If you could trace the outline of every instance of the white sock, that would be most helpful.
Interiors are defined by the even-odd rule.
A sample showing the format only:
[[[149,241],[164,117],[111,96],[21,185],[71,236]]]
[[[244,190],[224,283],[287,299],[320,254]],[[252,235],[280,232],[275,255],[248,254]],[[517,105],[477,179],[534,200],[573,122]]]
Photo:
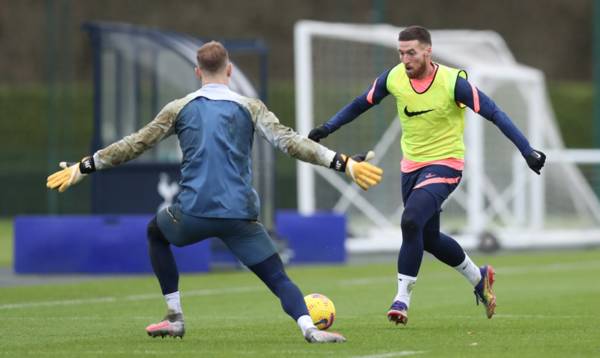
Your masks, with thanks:
[[[481,273],[479,269],[465,252],[465,258],[463,262],[459,265],[454,267],[457,271],[463,275],[473,286],[477,285],[481,279]]]
[[[417,279],[418,278],[405,275],[398,273],[398,290],[394,300],[396,301],[400,301],[404,303],[408,306],[410,305],[410,299],[413,287]]]
[[[175,313],[182,313],[181,303],[180,299],[180,295],[179,291],[177,291],[172,293],[164,295],[167,305],[168,309],[171,310],[175,311]]]
[[[301,330],[303,335],[305,335],[305,334],[308,329],[313,327],[316,328],[316,327],[313,323],[312,318],[308,315],[304,315],[300,317],[299,317],[297,321],[297,323]]]

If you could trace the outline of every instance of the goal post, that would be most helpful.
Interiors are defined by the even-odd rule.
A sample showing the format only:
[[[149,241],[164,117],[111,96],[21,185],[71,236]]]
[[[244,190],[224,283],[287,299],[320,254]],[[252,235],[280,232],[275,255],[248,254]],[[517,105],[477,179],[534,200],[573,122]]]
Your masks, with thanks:
[[[548,161],[541,177],[528,170],[524,160],[510,141],[492,124],[470,110],[466,111],[465,143],[467,148],[463,181],[443,206],[442,230],[449,233],[467,248],[475,247],[482,236],[492,233],[505,248],[517,248],[548,246],[574,246],[586,244],[600,244],[600,204],[590,182],[596,179],[581,166],[600,164],[600,151],[565,149],[547,93],[544,76],[541,71],[518,63],[499,34],[489,31],[459,30],[432,30],[434,61],[466,70],[469,80],[492,98],[512,119],[528,138],[532,146],[548,153]],[[342,213],[348,217],[349,233],[348,247],[349,251],[374,251],[397,250],[401,241],[400,219],[402,214],[400,163],[402,156],[399,142],[402,132],[393,100],[387,99],[322,141],[330,148],[348,153],[355,153],[374,149],[377,156],[374,161],[384,169],[383,183],[365,193],[332,171],[298,162],[297,183],[298,210],[305,214],[326,210]],[[294,33],[296,104],[296,127],[301,134],[307,135],[311,128],[323,123],[368,87],[379,74],[398,63],[397,37],[402,28],[389,25],[370,25],[301,21],[296,24]]]

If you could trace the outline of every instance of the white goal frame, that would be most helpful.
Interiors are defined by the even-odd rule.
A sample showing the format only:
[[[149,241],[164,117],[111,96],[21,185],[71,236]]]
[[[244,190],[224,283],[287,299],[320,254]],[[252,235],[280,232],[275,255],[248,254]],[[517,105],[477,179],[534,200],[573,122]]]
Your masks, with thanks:
[[[463,30],[432,30],[433,54],[440,62],[457,64],[469,73],[469,80],[478,85],[485,85],[487,89],[494,87],[496,81],[519,80],[519,94],[526,97],[528,105],[527,127],[523,129],[532,146],[548,153],[548,164],[557,165],[570,184],[565,190],[569,190],[580,210],[590,215],[596,222],[600,223],[600,206],[598,198],[575,164],[582,163],[600,164],[600,150],[565,150],[547,95],[544,76],[539,70],[517,63],[503,39],[496,32]],[[467,147],[466,168],[463,181],[468,181],[468,190],[457,189],[452,198],[466,209],[467,226],[456,239],[467,248],[476,247],[480,237],[489,230],[488,223],[495,217],[501,217],[512,224],[493,231],[504,248],[519,248],[600,244],[600,227],[564,230],[546,230],[545,176],[532,175],[517,150],[512,159],[512,185],[500,192],[491,185],[484,170],[485,150],[483,140],[484,120],[476,119],[477,114],[467,109],[466,119],[465,142]],[[401,241],[401,230],[377,209],[377,202],[368,202],[357,188],[329,170],[297,162],[297,187],[298,211],[308,215],[318,210],[331,210],[343,213],[351,204],[360,209],[373,225],[370,235],[348,241],[347,248],[351,251],[378,251],[397,250]],[[296,24],[294,34],[296,106],[296,125],[299,133],[306,135],[315,125],[313,103],[313,55],[312,40],[317,37],[365,43],[396,49],[398,32],[403,28],[387,25],[371,25],[332,23],[302,20]],[[334,207],[317,209],[315,201],[315,175],[319,175],[343,195]],[[399,149],[392,145],[401,130],[399,122],[396,118],[374,148],[376,153]],[[481,61],[482,54],[474,55],[472,49],[484,51],[491,61]],[[527,195],[516,195],[519,190]]]

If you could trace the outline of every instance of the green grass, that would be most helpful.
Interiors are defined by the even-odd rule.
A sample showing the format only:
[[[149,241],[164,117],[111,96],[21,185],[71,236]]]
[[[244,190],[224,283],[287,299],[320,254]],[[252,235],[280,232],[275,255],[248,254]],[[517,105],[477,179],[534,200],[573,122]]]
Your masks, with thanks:
[[[291,357],[328,356],[340,357],[363,356],[395,357],[412,350],[422,357],[459,356],[488,357],[502,356],[527,357],[599,356],[600,352],[599,326],[600,322],[600,286],[597,279],[600,273],[600,250],[539,253],[527,253],[475,258],[479,262],[490,262],[497,268],[498,314],[491,320],[485,318],[483,307],[476,307],[470,287],[457,273],[434,260],[425,260],[413,297],[408,327],[395,326],[386,321],[385,313],[395,292],[395,263],[329,267],[296,267],[289,269],[289,274],[306,293],[317,292],[326,294],[335,302],[338,317],[332,329],[344,333],[348,343],[333,345],[310,345],[304,342],[295,324],[282,312],[276,299],[248,272],[219,273],[204,275],[183,275],[181,281],[187,333],[183,340],[148,338],[143,331],[147,324],[162,317],[164,305],[153,276],[97,279],[82,283],[28,287],[1,288],[0,315],[3,323],[0,333],[3,338],[1,356],[59,356],[63,357],[116,356],[238,357],[243,356]]]
[[[13,230],[12,219],[8,218],[0,218],[0,268],[8,267],[12,266],[13,246]]]

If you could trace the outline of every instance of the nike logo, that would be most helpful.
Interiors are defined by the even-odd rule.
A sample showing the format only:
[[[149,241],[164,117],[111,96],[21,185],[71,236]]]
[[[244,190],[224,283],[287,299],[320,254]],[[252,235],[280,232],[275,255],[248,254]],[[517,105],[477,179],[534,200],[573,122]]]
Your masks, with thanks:
[[[407,106],[405,106],[404,110],[404,114],[408,116],[409,117],[415,116],[427,113],[432,111],[435,109],[429,109],[427,110],[410,112],[407,108]]]

